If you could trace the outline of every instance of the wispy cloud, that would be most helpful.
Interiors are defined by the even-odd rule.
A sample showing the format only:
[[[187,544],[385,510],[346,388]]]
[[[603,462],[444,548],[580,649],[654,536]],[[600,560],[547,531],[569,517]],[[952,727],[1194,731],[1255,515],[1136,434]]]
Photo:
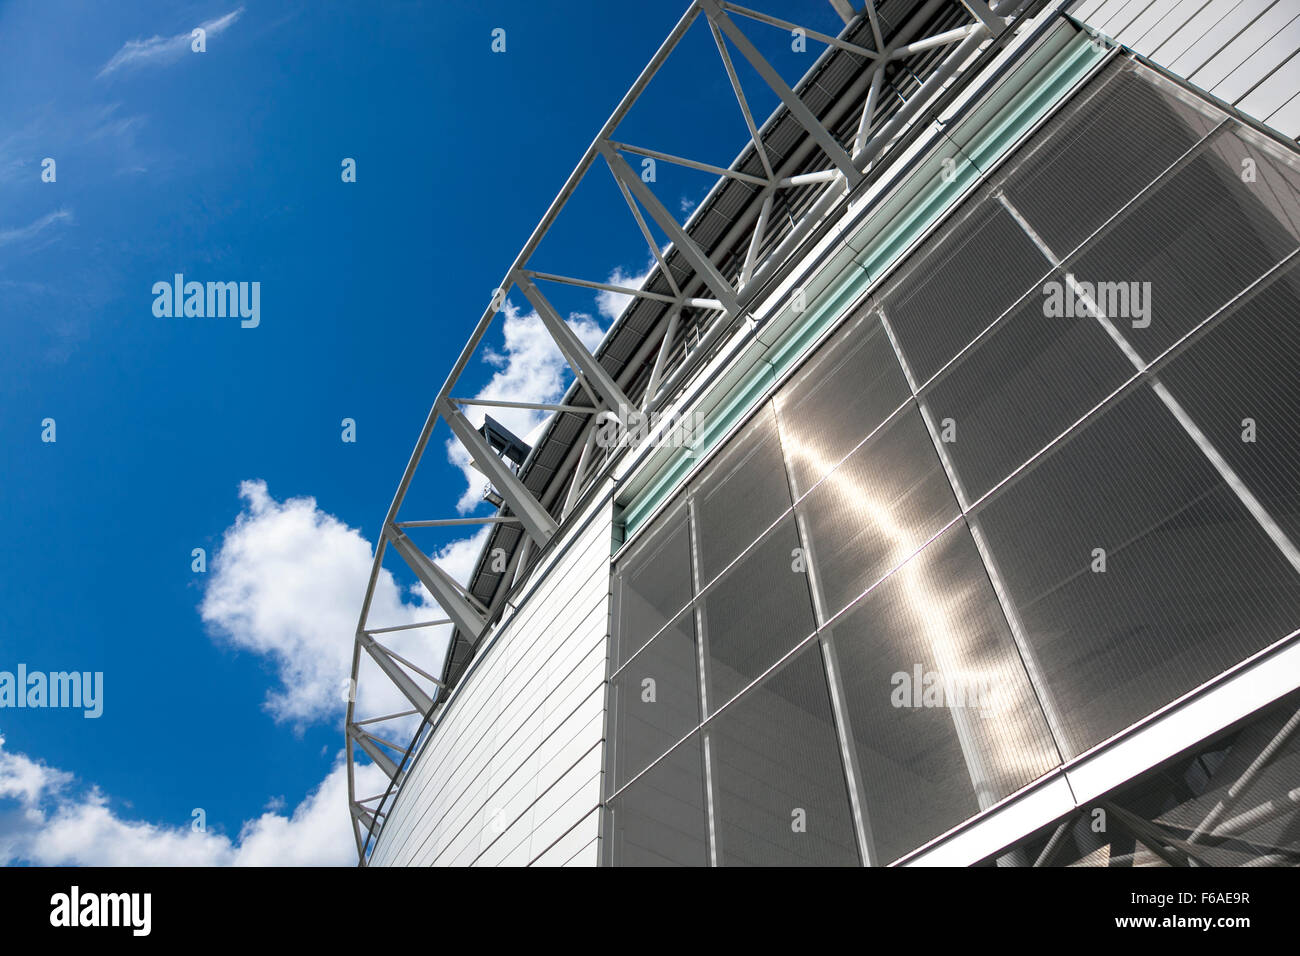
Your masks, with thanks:
[[[0,247],[11,243],[25,241],[34,237],[55,223],[72,219],[72,211],[65,209],[60,209],[39,218],[26,226],[10,229],[0,229]]]
[[[166,65],[177,61],[191,49],[192,31],[188,30],[170,37],[156,35],[147,39],[127,41],[96,75],[98,79],[124,68],[134,68],[153,65]],[[242,6],[222,16],[199,24],[209,38],[223,32],[239,18],[244,9]]]

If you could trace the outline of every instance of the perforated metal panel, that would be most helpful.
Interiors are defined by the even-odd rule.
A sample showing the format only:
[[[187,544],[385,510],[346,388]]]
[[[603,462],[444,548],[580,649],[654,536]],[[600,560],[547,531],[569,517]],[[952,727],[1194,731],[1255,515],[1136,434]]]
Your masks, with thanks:
[[[875,857],[886,863],[979,811],[1059,764],[1059,759],[993,590],[967,528],[960,522],[851,608],[829,631],[839,662]]]
[[[608,851],[612,865],[639,866],[703,866],[709,863],[702,750],[699,735],[695,734],[665,756],[609,802]]]
[[[788,515],[698,598],[699,624],[706,653],[707,709],[712,712],[743,689],[815,629],[805,561],[800,559],[800,544],[793,517]]]
[[[1079,430],[978,514],[1003,580],[1045,676],[1063,723],[1061,746],[1072,757],[1294,630],[1300,618],[1300,577],[1150,387],[1143,385]]]
[[[819,613],[825,622],[926,543],[959,514],[957,502],[919,411],[913,406],[900,413],[799,502],[797,510],[808,545],[819,601]]]
[[[803,648],[794,660],[741,697],[705,726],[714,778],[719,862],[724,865],[857,865],[859,860],[826,679],[816,643]]]
[[[775,419],[770,407],[764,406],[692,485],[691,495],[695,524],[700,586],[710,582],[765,529],[790,507],[791,501]]]
[[[794,495],[798,497],[807,491],[910,397],[908,387],[878,316],[867,306],[830,341],[777,393],[775,404]]]
[[[615,784],[624,784],[697,727],[702,716],[700,712],[697,648],[694,637],[694,613],[688,610],[667,627],[643,649],[611,680],[615,745]]]
[[[686,607],[691,597],[691,563],[685,505],[681,504],[662,518],[654,530],[620,565],[615,582],[617,637],[614,643],[616,661],[622,663],[642,647],[679,612]]]
[[[619,564],[618,581],[652,595],[630,626],[640,640],[648,622],[662,633],[637,659],[616,666],[612,835],[624,860],[738,863],[890,863],[1300,629],[1300,166],[1294,154],[1160,77],[1120,57],[935,231],[756,412],[686,489],[691,504],[648,532],[674,566],[646,572],[647,543]],[[1191,818],[1163,819],[1142,799],[1115,802],[1132,824],[1187,828]],[[648,716],[634,694],[655,674],[674,705]],[[1200,851],[1205,862],[1247,859],[1219,842]],[[687,734],[692,735],[639,780],[631,776]],[[665,628],[671,602],[691,607],[678,626]],[[1068,314],[1050,303],[1052,294],[1072,297]],[[1025,862],[1027,843],[1001,862]],[[644,849],[655,832],[669,850]],[[681,566],[697,570],[683,590]]]

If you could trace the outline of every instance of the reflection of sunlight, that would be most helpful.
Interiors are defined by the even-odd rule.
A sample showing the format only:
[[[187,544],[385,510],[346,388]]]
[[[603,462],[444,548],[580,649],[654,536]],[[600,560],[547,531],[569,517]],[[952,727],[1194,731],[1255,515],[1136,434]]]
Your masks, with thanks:
[[[996,647],[981,649],[979,633],[965,634],[960,621],[982,614],[983,595],[978,585],[955,590],[941,582],[937,591],[928,580],[920,554],[912,555],[925,541],[926,530],[901,525],[889,503],[872,496],[872,490],[853,478],[848,461],[838,464],[821,456],[815,449],[784,433],[781,440],[790,453],[823,477],[814,484],[833,483],[840,500],[850,505],[854,521],[847,534],[863,528],[891,546],[888,580],[901,588],[916,632],[932,660],[917,662],[942,674],[945,702],[959,688],[976,695],[977,706],[948,707],[981,810],[1002,797],[1007,781],[1018,783],[1037,774],[1036,766],[1020,767],[1020,755],[1039,753],[1044,743],[1043,724],[1037,719],[1026,675],[1001,659],[1014,645],[1003,639]],[[823,622],[828,614],[820,592],[816,599]],[[816,582],[816,544],[811,542],[812,566]]]

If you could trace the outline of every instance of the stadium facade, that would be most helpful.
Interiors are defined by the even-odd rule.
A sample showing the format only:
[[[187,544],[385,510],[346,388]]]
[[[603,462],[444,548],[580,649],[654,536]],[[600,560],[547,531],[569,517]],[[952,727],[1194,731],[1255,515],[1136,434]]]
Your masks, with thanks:
[[[359,856],[368,865],[1296,865],[1300,855],[1300,191],[1300,14],[1284,2],[1093,0],[1069,3],[906,0],[833,4],[846,23],[816,62],[792,90],[748,39],[753,29],[801,30],[798,23],[717,0],[696,0],[604,126],[494,295],[437,398],[387,516],[357,634],[353,679],[392,682],[412,706],[390,716],[348,711],[348,755],[380,764],[391,783],[382,795],[350,794]],[[716,107],[743,112],[752,136],[727,169],[618,140],[618,125],[689,30],[711,33],[734,97]],[[455,385],[509,295],[529,301],[576,377],[531,445],[490,419],[492,401],[460,399]],[[534,270],[529,260],[583,178],[606,165],[649,243],[658,265],[637,290]],[[424,451],[444,425],[491,482],[490,535],[467,587],[452,581],[419,538],[452,522],[403,509]],[[438,599],[452,637],[445,663],[394,650],[395,631],[367,621],[384,560],[402,560]],[[633,295],[593,355],[567,327],[545,288],[575,285]],[[714,173],[718,184],[683,224],[635,169],[646,157]],[[735,67],[743,59],[781,101],[765,123],[753,116]]]

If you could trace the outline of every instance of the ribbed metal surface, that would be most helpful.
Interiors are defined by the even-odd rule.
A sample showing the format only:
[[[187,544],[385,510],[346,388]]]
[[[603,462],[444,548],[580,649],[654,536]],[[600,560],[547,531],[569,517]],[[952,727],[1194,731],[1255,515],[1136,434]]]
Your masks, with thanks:
[[[1013,791],[1060,763],[993,590],[967,528],[958,523],[857,604],[830,628],[847,694],[847,710],[855,744],[876,860],[885,864]]]
[[[853,453],[796,506],[815,572],[822,621],[834,615],[910,556],[959,515],[958,505],[920,415],[913,405],[898,415]]]
[[[1126,65],[1096,77],[1071,105],[1044,127],[1032,148],[1022,150],[1000,173],[1001,187],[1059,256],[1067,255],[1218,123],[1222,115],[1186,94],[1154,81],[1149,72],[1138,73]]]
[[[702,745],[696,732],[633,782],[608,804],[610,822],[606,852],[610,862],[617,866],[703,866],[709,863]]]
[[[691,496],[695,525],[699,584],[704,585],[713,579],[766,528],[790,507],[791,503],[775,418],[770,407],[764,407],[692,485]]]
[[[1300,578],[1151,388],[1143,385],[1076,432],[976,515],[1062,719],[1062,748],[1072,757],[1294,630],[1300,619]],[[1104,551],[1105,571],[1099,569],[1097,549]]]
[[[1258,291],[1221,324],[1216,326],[1158,373],[1162,381],[1236,473],[1293,542],[1300,542],[1300,476],[1296,475],[1300,454],[1300,311],[1300,265],[1293,265],[1270,285]]]
[[[881,296],[881,303],[919,382],[926,381],[1050,269],[1039,250],[997,200],[984,193],[967,202],[956,222],[930,236]]]
[[[778,394],[774,400],[789,467],[792,490],[796,497],[806,492],[910,397],[906,380],[893,357],[892,348],[877,315],[863,308]]]
[[[945,449],[955,465],[968,501],[976,500],[1069,427],[1134,374],[1134,369],[1096,321],[1044,316],[1044,296],[1034,292],[921,394],[934,421],[952,423]],[[1064,276],[1056,272],[1047,280],[1064,284]]]
[[[711,713],[753,681],[803,638],[811,634],[815,627],[806,573],[798,569],[800,543],[792,516],[787,516],[698,598],[700,628],[706,650],[707,706]]]
[[[616,663],[627,661],[686,606],[692,597],[690,548],[685,521],[685,506],[680,506],[667,513],[653,535],[649,535],[620,565],[615,582],[616,602],[614,612],[617,625],[614,652]]]
[[[614,773],[616,785],[623,785],[699,725],[701,718],[699,698],[698,657],[694,634],[694,613],[688,610],[663,630],[614,677],[611,683],[618,737],[626,743],[616,753]]]
[[[705,726],[713,771],[718,863],[722,865],[855,865],[859,863],[845,779],[841,769],[836,732],[819,647],[813,642],[777,672],[749,691]]]
[[[721,541],[695,596],[709,754],[701,769],[715,799],[711,852],[721,862],[826,862],[857,849],[838,822],[835,839],[815,853],[776,826],[804,767],[790,763],[806,731],[830,784],[855,779],[869,856],[886,864],[1197,688],[1300,628],[1300,322],[1300,164],[1294,154],[1121,58],[1089,85],[1079,108],[1044,126],[998,174],[905,262],[895,278],[794,374],[690,492],[696,497],[685,528],[697,556],[706,538]],[[1052,311],[1050,294],[1072,294],[1073,282],[1150,284],[1118,309]],[[766,706],[760,693],[798,663],[801,687]],[[785,500],[770,487],[781,476],[793,483],[793,506],[770,532],[758,537]],[[814,630],[809,594],[814,598],[818,636],[774,674],[763,675]],[[771,407],[776,411],[784,473],[772,463]],[[765,480],[724,480],[748,459]],[[1137,799],[1133,819],[1174,825]],[[1218,845],[1205,851],[1204,860],[1237,860]],[[614,799],[645,799],[641,780]],[[727,566],[711,585],[715,559]],[[628,744],[616,728],[613,751]],[[842,734],[832,749],[826,726]]]

